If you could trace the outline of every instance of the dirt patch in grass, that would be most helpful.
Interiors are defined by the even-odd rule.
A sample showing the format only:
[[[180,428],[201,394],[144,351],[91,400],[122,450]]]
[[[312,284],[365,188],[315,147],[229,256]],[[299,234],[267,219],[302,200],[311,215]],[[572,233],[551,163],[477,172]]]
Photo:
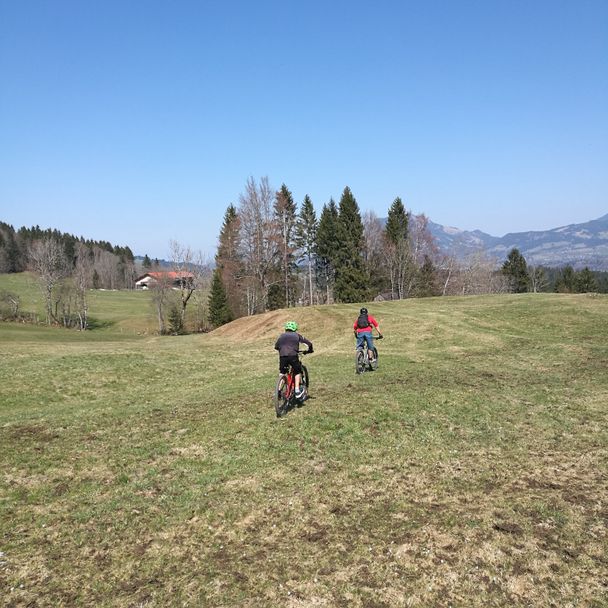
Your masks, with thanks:
[[[60,436],[58,432],[49,429],[39,424],[20,424],[16,425],[12,425],[8,427],[8,434],[11,439],[15,440],[19,440],[39,442],[49,442],[56,439]]]

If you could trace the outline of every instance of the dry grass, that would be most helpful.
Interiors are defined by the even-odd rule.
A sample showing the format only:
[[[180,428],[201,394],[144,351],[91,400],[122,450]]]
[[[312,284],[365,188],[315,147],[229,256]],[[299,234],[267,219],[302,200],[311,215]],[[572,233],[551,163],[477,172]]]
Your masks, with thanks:
[[[372,309],[387,337],[380,345],[380,371],[358,377],[353,374],[351,324],[359,306],[283,311],[238,321],[207,336],[116,339],[116,333],[87,343],[59,331],[32,342],[11,340],[0,362],[0,434],[4,462],[0,478],[0,599],[6,606],[285,606],[289,607],[512,606],[598,607],[607,605],[608,579],[608,416],[605,405],[608,401],[608,299],[579,296],[514,296],[439,299],[380,304]],[[277,422],[269,400],[277,365],[272,346],[283,322],[295,316],[317,352],[306,361],[312,374],[312,397],[307,405]]]

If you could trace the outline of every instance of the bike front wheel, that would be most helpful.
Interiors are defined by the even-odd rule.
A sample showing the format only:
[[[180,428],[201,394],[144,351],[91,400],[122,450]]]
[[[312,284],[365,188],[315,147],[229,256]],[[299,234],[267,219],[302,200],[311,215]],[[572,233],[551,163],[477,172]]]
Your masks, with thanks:
[[[378,352],[375,346],[373,349],[373,355],[374,359],[370,363],[370,368],[375,371],[378,367]]]
[[[302,381],[306,387],[307,391],[310,387],[310,384],[309,375],[308,371],[305,365],[302,365]]]
[[[281,417],[287,412],[289,401],[289,384],[286,376],[283,375],[278,379],[274,396],[274,404],[277,417]]]

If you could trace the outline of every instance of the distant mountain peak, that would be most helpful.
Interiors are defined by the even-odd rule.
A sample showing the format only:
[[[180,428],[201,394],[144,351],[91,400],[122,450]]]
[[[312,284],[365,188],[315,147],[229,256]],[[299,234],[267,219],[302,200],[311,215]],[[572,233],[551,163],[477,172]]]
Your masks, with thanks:
[[[463,259],[476,252],[483,251],[501,261],[505,259],[509,251],[514,247],[518,248],[530,264],[558,267],[569,264],[576,268],[587,266],[595,270],[608,270],[608,213],[601,217],[584,223],[567,225],[548,230],[531,231],[506,234],[502,237],[494,237],[480,230],[467,231],[429,221],[429,228],[441,250],[450,255]]]

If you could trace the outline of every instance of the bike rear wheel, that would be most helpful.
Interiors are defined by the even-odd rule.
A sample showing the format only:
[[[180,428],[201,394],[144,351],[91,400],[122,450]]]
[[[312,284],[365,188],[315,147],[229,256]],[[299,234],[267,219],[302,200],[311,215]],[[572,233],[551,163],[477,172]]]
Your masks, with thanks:
[[[356,352],[355,361],[355,368],[356,374],[362,374],[365,370],[365,361],[364,354],[362,349],[358,349]]]
[[[283,416],[287,411],[290,397],[289,393],[290,389],[287,376],[283,375],[278,379],[275,391],[274,400],[275,409],[277,417]]]

